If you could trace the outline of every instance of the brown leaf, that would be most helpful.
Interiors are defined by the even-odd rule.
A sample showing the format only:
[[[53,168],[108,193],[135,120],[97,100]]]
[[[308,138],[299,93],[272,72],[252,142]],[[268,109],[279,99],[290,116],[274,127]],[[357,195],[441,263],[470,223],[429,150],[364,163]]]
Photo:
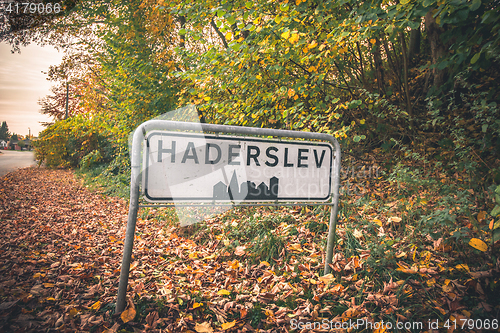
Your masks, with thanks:
[[[208,322],[204,322],[200,324],[198,322],[195,326],[195,331],[199,333],[213,333],[214,331]]]
[[[240,246],[236,247],[236,248],[234,252],[234,254],[238,256],[242,256],[245,255],[246,252],[245,251],[246,247],[244,246]]]
[[[146,322],[149,327],[153,329],[158,325],[159,315],[157,311],[153,311],[155,312],[150,312],[146,317]]]
[[[14,301],[1,303],[0,306],[0,311],[9,309],[10,308],[15,305],[18,301],[19,300],[16,300]]]

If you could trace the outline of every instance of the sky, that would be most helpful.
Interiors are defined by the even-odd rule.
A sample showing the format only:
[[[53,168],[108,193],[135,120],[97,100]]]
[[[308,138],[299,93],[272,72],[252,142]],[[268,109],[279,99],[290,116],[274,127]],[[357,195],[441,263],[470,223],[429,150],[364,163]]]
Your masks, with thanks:
[[[0,43],[0,123],[6,121],[10,132],[20,134],[24,136],[28,135],[30,128],[32,135],[36,136],[45,128],[39,123],[53,120],[51,118],[40,113],[40,106],[37,101],[50,93],[51,82],[46,80],[47,75],[42,73],[42,71],[47,72],[50,65],[58,65],[61,61],[63,54],[59,52],[52,47],[48,46],[41,47],[34,44],[21,48],[21,53],[11,53],[11,46],[5,43]]]

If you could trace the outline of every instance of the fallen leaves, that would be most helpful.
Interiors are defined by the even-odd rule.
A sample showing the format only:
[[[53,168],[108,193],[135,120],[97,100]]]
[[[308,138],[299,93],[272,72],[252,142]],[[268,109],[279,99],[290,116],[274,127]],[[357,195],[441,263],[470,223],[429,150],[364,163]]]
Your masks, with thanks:
[[[277,255],[249,260],[256,250],[249,241],[236,243],[227,233],[212,234],[206,231],[201,243],[187,231],[147,217],[145,213],[139,218],[130,275],[128,308],[119,315],[113,315],[127,213],[127,202],[90,193],[79,187],[68,171],[22,170],[18,177],[2,183],[12,199],[1,201],[0,216],[3,229],[0,272],[1,301],[0,318],[8,318],[7,324],[0,323],[0,330],[33,330],[88,331],[115,333],[124,329],[138,331],[192,332],[285,331],[289,329],[291,318],[304,322],[361,318],[410,317],[405,308],[428,302],[432,312],[447,316],[458,312],[468,318],[463,300],[467,292],[473,291],[481,301],[468,311],[493,311],[494,307],[488,302],[485,280],[492,283],[499,270],[496,265],[480,270],[469,262],[453,262],[443,259],[453,251],[443,238],[422,240],[423,245],[415,246],[412,238],[396,240],[395,229],[402,228],[403,215],[390,212],[386,215],[379,213],[367,219],[367,225],[342,223],[338,226],[338,242],[331,265],[332,273],[322,276],[324,250],[319,245],[326,237],[326,230],[311,229],[313,225],[321,226],[316,210],[282,210],[287,214],[293,214],[297,223],[281,222],[276,224],[274,233],[283,238],[283,246]],[[383,251],[378,254],[366,249],[368,228],[381,235],[378,240]],[[271,213],[260,209],[254,218],[270,218]],[[232,216],[229,223],[239,229],[245,224]],[[215,218],[206,228],[217,228],[221,223]],[[395,210],[402,201],[396,201],[389,208]],[[466,280],[459,280],[456,275],[465,276]],[[426,295],[436,296],[430,301]]]

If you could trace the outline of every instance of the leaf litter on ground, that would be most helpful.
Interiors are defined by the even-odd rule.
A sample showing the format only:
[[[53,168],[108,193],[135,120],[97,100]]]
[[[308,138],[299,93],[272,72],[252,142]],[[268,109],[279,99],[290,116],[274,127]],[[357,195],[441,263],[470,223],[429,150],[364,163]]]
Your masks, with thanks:
[[[499,306],[488,292],[498,292],[499,261],[489,263],[485,269],[472,268],[475,263],[457,262],[447,240],[423,236],[418,242],[411,238],[421,236],[416,229],[404,224],[405,211],[397,210],[410,200],[393,200],[389,209],[367,204],[348,213],[345,209],[367,193],[356,195],[342,203],[338,233],[339,239],[331,266],[332,274],[322,275],[328,216],[326,209],[293,208],[259,208],[234,210],[195,226],[180,228],[153,209],[140,216],[137,223],[126,310],[115,316],[114,309],[128,209],[128,201],[89,191],[76,180],[71,171],[27,168],[1,178],[0,221],[2,227],[0,255],[0,330],[18,332],[57,330],[63,332],[139,332],[290,332],[299,326],[316,332],[329,331],[313,326],[314,322],[333,324],[362,319],[365,323],[425,321],[438,318],[443,322],[455,319],[498,318]],[[366,191],[375,195],[390,186],[382,181],[372,182]],[[252,224],[256,230],[246,230]]]

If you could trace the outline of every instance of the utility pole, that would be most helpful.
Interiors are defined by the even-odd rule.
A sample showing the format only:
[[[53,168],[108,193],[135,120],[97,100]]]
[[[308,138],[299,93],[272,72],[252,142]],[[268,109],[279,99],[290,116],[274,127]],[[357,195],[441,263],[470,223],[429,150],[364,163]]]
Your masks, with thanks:
[[[68,107],[69,91],[69,85],[67,80],[66,85],[66,106],[65,119],[69,118],[68,117]]]

